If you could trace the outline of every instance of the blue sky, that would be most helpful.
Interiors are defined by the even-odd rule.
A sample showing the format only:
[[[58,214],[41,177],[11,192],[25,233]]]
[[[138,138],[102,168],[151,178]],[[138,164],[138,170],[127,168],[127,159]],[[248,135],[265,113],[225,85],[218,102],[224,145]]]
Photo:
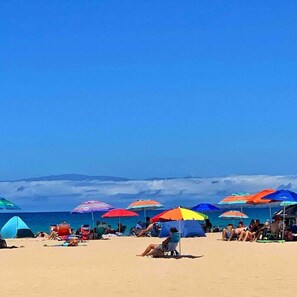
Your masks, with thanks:
[[[297,166],[296,150],[297,104],[297,36],[296,1],[158,1],[59,1],[10,1],[0,2],[0,96],[0,156],[0,180],[64,173],[82,173],[96,175],[109,175],[139,178],[158,176],[221,176],[235,174],[295,174]]]

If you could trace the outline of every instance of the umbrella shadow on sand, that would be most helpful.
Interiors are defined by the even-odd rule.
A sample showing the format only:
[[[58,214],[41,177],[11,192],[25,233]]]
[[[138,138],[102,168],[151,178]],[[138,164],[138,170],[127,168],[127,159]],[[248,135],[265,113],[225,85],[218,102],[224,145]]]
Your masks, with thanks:
[[[171,259],[176,259],[176,260],[184,258],[192,259],[196,259],[204,257],[204,255],[197,256],[193,255],[179,255],[175,256],[170,256],[154,257],[155,258]]]

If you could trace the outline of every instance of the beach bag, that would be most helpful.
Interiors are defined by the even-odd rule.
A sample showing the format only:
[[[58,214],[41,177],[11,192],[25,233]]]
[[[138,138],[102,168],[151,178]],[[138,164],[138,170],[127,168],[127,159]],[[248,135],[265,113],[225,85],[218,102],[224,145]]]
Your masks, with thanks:
[[[7,248],[7,244],[5,240],[4,239],[0,239],[0,249],[3,248]]]

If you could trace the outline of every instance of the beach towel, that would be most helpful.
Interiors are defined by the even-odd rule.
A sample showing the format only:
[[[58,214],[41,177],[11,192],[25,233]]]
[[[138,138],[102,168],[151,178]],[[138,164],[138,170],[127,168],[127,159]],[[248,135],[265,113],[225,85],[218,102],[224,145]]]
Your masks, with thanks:
[[[285,243],[285,240],[258,240],[255,242],[260,243]]]
[[[85,246],[89,246],[86,244],[79,244],[75,246],[67,244],[57,244],[51,245],[45,244],[42,246],[47,247],[76,247]]]

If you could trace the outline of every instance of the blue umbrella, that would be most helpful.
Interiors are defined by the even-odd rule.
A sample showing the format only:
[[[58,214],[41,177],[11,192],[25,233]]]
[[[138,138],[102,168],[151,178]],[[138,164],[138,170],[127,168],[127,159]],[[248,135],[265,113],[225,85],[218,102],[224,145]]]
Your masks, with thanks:
[[[282,202],[284,201],[297,202],[297,194],[294,192],[287,190],[278,190],[261,198],[261,200],[271,200],[271,202]]]
[[[263,197],[260,199],[266,200],[270,200],[270,202],[286,202],[284,203],[283,204],[284,208],[283,217],[283,221],[285,221],[285,208],[288,202],[294,203],[292,202],[297,202],[297,194],[294,192],[287,190],[279,190],[275,192],[274,192]],[[285,224],[283,224],[283,227],[282,238],[284,238],[284,228]]]
[[[197,205],[192,208],[191,210],[199,212],[203,212],[216,211],[220,211],[221,209],[211,204],[207,203],[201,203]]]

